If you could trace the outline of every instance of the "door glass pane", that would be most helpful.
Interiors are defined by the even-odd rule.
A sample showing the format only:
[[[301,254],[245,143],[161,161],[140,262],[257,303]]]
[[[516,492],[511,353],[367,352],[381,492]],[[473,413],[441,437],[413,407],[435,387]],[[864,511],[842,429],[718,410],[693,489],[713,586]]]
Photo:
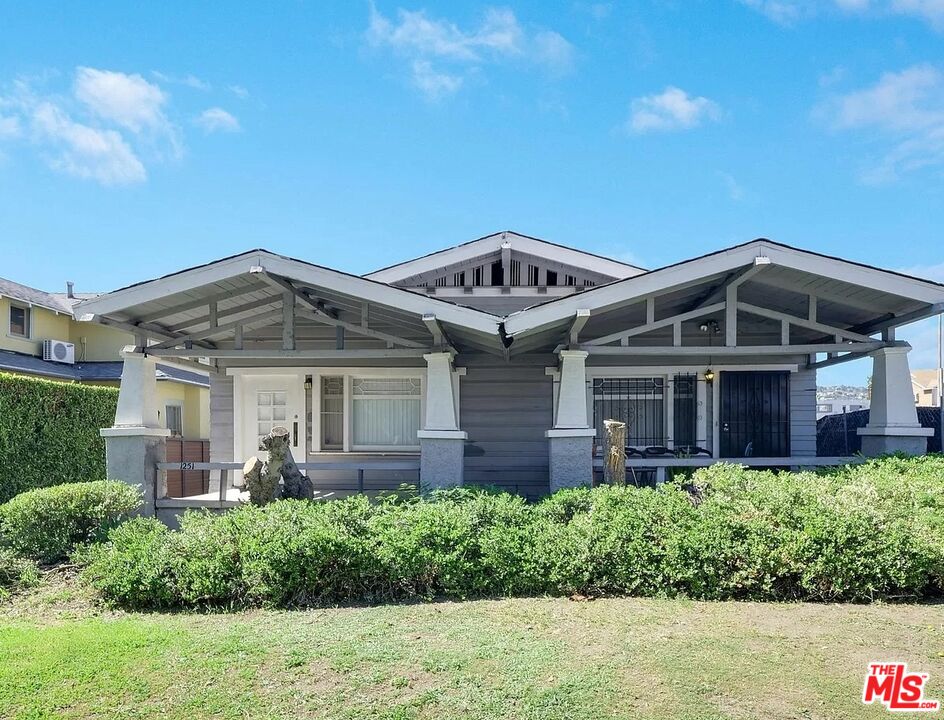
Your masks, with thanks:
[[[268,391],[257,393],[257,433],[260,444],[263,437],[269,433],[277,425],[284,425],[286,419],[287,391]]]
[[[676,375],[674,379],[674,448],[689,448],[695,446],[696,442],[697,397],[697,379],[695,375],[688,374],[684,375]]]

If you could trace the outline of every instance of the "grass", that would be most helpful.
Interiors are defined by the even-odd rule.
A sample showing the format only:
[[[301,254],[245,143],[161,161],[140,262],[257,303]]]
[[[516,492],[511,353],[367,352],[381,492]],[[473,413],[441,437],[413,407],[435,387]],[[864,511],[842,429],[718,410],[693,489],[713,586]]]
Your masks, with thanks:
[[[129,614],[102,610],[71,579],[56,576],[37,591],[0,606],[0,718],[352,718],[685,718],[887,718],[881,706],[863,707],[858,699],[868,660],[901,658],[930,676],[928,697],[944,699],[944,605],[853,605],[702,603],[675,600],[601,599],[589,602],[539,598],[342,608],[296,612],[255,611],[230,614]]]

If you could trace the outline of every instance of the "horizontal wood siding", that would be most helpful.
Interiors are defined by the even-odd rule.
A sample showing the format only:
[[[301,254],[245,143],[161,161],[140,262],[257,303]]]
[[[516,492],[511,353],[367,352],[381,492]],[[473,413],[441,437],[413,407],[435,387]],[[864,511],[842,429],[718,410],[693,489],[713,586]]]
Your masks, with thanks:
[[[209,449],[211,462],[230,462],[235,461],[234,454],[234,379],[230,376],[210,374],[210,444]]]
[[[816,456],[816,371],[803,369],[790,374],[791,439],[791,452],[793,456]]]
[[[465,484],[493,485],[529,497],[538,497],[548,493],[548,453],[545,433],[552,425],[552,379],[545,374],[543,365],[514,365],[500,362],[496,364],[470,367],[460,382],[460,426],[469,436],[465,454]]]

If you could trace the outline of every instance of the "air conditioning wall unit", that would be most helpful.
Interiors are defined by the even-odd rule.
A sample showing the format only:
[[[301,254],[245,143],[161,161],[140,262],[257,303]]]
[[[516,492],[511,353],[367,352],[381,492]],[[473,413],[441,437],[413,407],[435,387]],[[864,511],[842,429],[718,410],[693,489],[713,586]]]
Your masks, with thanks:
[[[43,340],[43,359],[47,361],[51,361],[69,364],[74,364],[75,360],[75,348],[74,344],[57,340]]]

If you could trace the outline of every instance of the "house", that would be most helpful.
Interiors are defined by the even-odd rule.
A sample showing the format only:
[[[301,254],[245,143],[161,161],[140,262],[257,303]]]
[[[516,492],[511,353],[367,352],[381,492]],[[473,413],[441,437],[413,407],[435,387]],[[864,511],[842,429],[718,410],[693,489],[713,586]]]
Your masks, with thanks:
[[[914,396],[915,404],[921,407],[936,407],[940,406],[940,371],[937,369],[918,369],[911,372],[911,379]]]
[[[868,409],[870,404],[868,400],[852,396],[838,396],[827,398],[817,398],[816,409],[816,419],[818,420],[828,415],[840,414]]]
[[[290,428],[293,453],[319,484],[344,475],[374,489],[419,476],[423,490],[484,482],[533,496],[590,482],[599,463],[603,419],[614,418],[628,422],[628,468],[664,473],[667,467],[704,465],[723,459],[754,465],[792,467],[846,462],[844,458],[816,458],[816,369],[869,355],[874,359],[871,423],[861,430],[864,453],[925,452],[929,431],[919,426],[911,392],[907,343],[895,336],[896,327],[942,311],[944,285],[760,239],[652,270],[508,231],[501,232],[360,276],[258,249],[129,286],[80,303],[75,312],[83,322],[113,327],[134,335],[134,345],[127,348],[115,427],[104,429],[110,475],[144,486],[151,510],[162,502],[158,473],[166,432],[156,419],[155,368],[159,362],[190,367],[200,357],[210,361],[211,465],[229,472],[257,451],[260,438],[276,424]],[[219,503],[225,507],[233,498],[221,477]]]
[[[71,282],[64,293],[50,293],[0,278],[0,317],[5,326],[0,334],[0,371],[63,381],[97,385],[119,386],[122,369],[122,349],[134,341],[133,335],[121,330],[98,324],[78,323],[73,316],[73,307],[83,300],[96,297],[90,294],[77,295]],[[156,393],[158,421],[174,435],[195,439],[209,438],[209,381],[207,373],[165,364],[155,366]]]

